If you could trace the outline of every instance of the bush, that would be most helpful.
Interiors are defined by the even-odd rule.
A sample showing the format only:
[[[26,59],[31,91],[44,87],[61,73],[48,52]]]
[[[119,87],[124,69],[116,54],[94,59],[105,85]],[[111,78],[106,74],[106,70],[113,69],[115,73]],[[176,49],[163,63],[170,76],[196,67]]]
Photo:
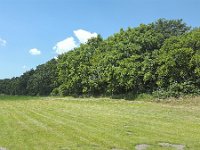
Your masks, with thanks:
[[[158,89],[158,90],[153,92],[153,96],[157,98],[165,98],[174,97],[176,98],[187,95],[198,95],[200,94],[200,90],[197,86],[196,87],[194,83],[190,81],[187,81],[182,83],[173,82],[172,85],[171,83],[167,89],[161,88],[163,89]]]

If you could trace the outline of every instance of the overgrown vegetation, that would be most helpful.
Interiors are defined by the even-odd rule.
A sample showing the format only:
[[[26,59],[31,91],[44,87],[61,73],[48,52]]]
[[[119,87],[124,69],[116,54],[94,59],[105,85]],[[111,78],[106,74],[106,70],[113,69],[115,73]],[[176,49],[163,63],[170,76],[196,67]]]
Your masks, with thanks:
[[[100,35],[96,38],[92,38],[85,44],[80,45],[80,47],[59,56],[57,60],[53,59],[45,64],[38,66],[35,70],[31,70],[25,73],[20,77],[10,79],[0,80],[0,93],[4,94],[15,95],[58,95],[65,96],[69,95],[76,96],[82,95],[95,96],[99,96],[103,95],[110,96],[115,96],[117,95],[134,97],[139,94],[145,93],[164,98],[169,97],[178,97],[182,95],[195,94],[200,94],[200,29],[198,28],[192,29],[180,20],[170,20],[160,19],[157,21],[146,25],[142,24],[138,27],[134,28],[122,29],[117,33],[104,40]]]

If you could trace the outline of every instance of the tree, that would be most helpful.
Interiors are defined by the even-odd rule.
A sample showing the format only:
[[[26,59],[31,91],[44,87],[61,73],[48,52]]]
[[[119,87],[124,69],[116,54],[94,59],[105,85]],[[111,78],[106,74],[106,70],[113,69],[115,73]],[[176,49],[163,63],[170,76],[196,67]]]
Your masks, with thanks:
[[[106,95],[110,96],[117,95],[136,95],[142,93],[150,93],[163,91],[170,96],[177,96],[183,93],[197,93],[200,88],[200,29],[198,28],[192,30],[181,20],[172,20],[160,19],[155,22],[148,24],[142,24],[136,28],[120,29],[120,32],[113,35],[104,40],[99,34],[96,38],[89,39],[87,43],[83,44],[73,50],[59,56],[57,60],[53,59],[44,64],[37,66],[35,70],[31,70],[16,78],[0,80],[0,93],[22,95],[49,95],[50,93],[53,95],[91,95],[89,96]]]

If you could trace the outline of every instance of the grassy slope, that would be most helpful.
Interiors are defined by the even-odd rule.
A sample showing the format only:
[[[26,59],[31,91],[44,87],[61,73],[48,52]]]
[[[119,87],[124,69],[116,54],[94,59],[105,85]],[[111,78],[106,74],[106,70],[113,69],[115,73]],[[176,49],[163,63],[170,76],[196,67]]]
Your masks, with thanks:
[[[96,99],[78,99],[68,98],[64,99],[38,98],[30,99],[32,98],[0,97],[0,147],[5,147],[11,150],[35,149],[39,150],[52,149],[107,149],[134,149],[136,144],[144,143],[152,145],[149,149],[162,149],[158,145],[159,142],[164,142],[182,144],[186,145],[186,149],[199,149],[200,145],[200,97],[192,100],[191,101],[187,100],[176,102],[172,101],[168,103],[162,103],[138,101],[133,102],[120,100]]]

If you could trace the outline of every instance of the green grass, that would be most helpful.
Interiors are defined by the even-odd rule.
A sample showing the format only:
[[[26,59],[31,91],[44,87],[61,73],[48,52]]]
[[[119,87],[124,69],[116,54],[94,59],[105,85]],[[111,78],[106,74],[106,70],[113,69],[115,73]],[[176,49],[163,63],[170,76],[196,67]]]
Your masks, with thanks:
[[[55,150],[81,149],[86,150],[90,149],[95,150],[118,149],[129,149],[133,150],[137,144],[141,144],[143,143],[152,145],[148,148],[152,150],[171,149],[169,148],[163,148],[158,145],[158,143],[165,142],[175,144],[181,144],[185,145],[185,149],[198,150],[200,147],[200,97],[178,101],[170,100],[157,102],[143,101],[135,101],[113,100],[102,98],[95,99],[93,98],[78,99],[72,98],[60,98],[38,97],[18,97],[0,96],[0,147],[4,147],[10,150],[50,150],[48,149]]]

